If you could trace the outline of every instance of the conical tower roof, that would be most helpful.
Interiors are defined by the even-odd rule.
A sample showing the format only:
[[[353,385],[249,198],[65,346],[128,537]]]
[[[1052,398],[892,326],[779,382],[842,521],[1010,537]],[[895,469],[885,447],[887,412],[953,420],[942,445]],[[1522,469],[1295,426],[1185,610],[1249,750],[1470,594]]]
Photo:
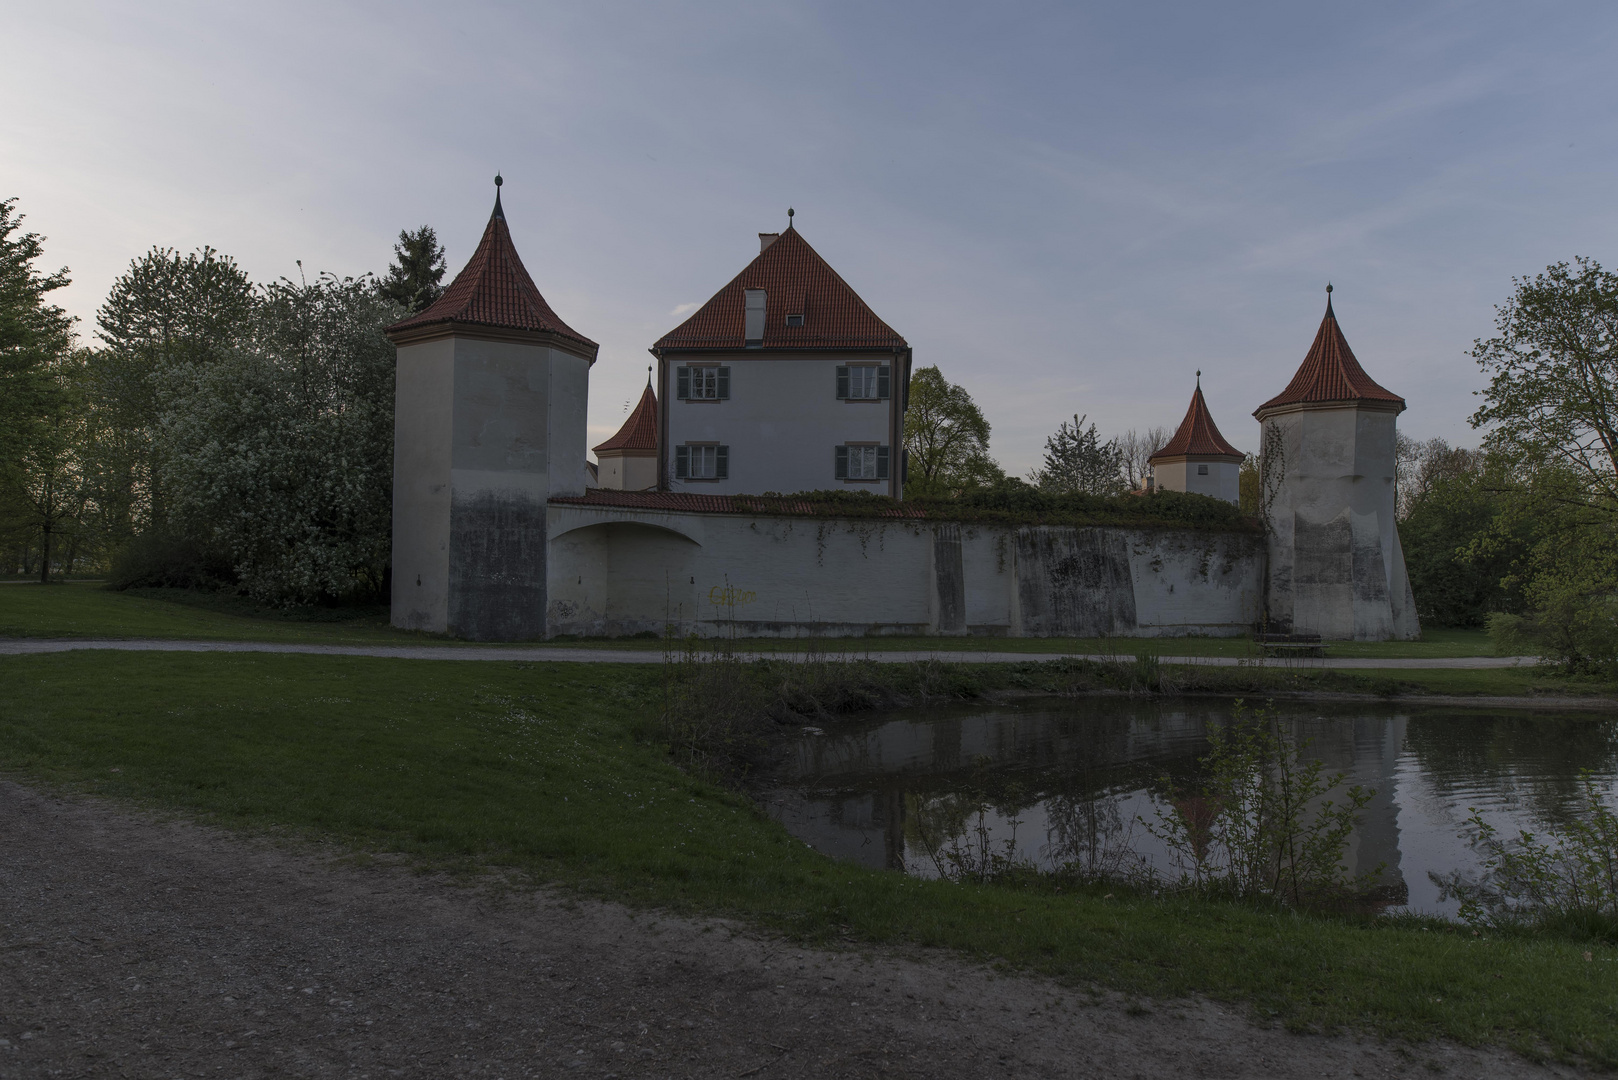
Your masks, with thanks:
[[[909,347],[901,335],[884,323],[792,226],[766,247],[745,269],[686,320],[655,343],[653,349],[743,349],[745,342],[745,291],[751,289],[764,289],[768,298],[762,344],[763,349],[901,349]],[[787,326],[788,315],[802,317],[800,325]]]
[[[639,402],[615,436],[592,448],[597,454],[615,451],[644,451],[655,452],[658,448],[656,421],[656,397],[649,380]]]
[[[1253,415],[1261,420],[1270,413],[1291,408],[1364,405],[1400,412],[1405,408],[1404,399],[1382,387],[1367,375],[1353,354],[1335,318],[1328,286],[1328,306],[1314,342],[1300,367],[1285,390],[1259,407]]]
[[[496,202],[482,238],[472,257],[439,299],[422,312],[387,328],[387,335],[398,344],[453,332],[458,328],[503,331],[550,342],[593,361],[599,346],[574,330],[557,316],[531,279],[513,245],[497,189]]]
[[[1154,462],[1161,459],[1186,456],[1223,457],[1239,462],[1244,459],[1244,454],[1225,440],[1211,417],[1201,390],[1199,378],[1187,412],[1178,429],[1168,443],[1149,457],[1148,462]]]

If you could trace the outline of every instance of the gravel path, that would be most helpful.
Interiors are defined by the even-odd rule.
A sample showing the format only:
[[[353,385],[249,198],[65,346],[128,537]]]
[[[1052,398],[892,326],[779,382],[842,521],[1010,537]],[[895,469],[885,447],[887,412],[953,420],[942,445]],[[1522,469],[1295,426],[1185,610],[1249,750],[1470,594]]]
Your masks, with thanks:
[[[351,646],[264,642],[191,641],[162,639],[0,639],[0,656],[85,650],[294,653],[435,660],[616,663],[663,663],[662,649],[584,649],[560,647],[398,646]],[[1539,661],[1533,656],[1412,659],[1408,658],[1288,658],[1268,660],[1267,665],[1282,668],[1382,669],[1484,669],[1532,666]],[[953,663],[1006,663],[1056,659],[1119,660],[1117,655],[940,650],[846,652],[830,654],[898,663],[931,660]],[[1162,663],[1227,667],[1259,664],[1256,660],[1225,657],[1162,657]],[[829,654],[784,652],[738,653],[744,660],[765,657],[787,660],[823,659]]]
[[[361,867],[308,848],[280,846],[0,781],[0,1077],[661,1077],[1349,1077],[1446,1075],[1483,1078],[1576,1075],[1532,1066],[1513,1055],[1431,1043],[1406,1047],[1257,1028],[1222,1007],[1194,1001],[1129,1009],[1030,978],[1004,978],[939,957],[848,954],[810,950],[744,933],[724,923],[633,914],[610,904],[569,901],[550,894],[474,889],[380,865]]]

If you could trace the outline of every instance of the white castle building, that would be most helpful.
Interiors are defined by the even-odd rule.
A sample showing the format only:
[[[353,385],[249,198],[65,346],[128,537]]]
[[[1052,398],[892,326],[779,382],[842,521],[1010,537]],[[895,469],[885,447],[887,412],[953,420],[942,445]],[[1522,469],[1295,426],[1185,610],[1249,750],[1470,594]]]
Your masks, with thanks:
[[[388,329],[397,347],[392,622],[402,627],[494,642],[649,631],[754,636],[901,634],[1044,636],[1241,635],[1261,622],[1334,637],[1410,636],[1417,632],[1391,514],[1393,417],[1404,404],[1363,376],[1327,311],[1333,339],[1314,348],[1291,388],[1259,411],[1289,448],[1273,470],[1272,528],[1253,523],[1220,531],[1164,526],[1116,527],[947,521],[903,501],[903,427],[912,350],[797,233],[760,234],[760,253],[703,307],[652,346],[656,371],[624,427],[586,459],[587,385],[598,347],[554,313],[521,264],[498,196],[475,254],[434,305]],[[1232,500],[1241,457],[1218,433],[1198,387],[1180,431],[1152,460],[1160,485]],[[768,492],[862,490],[892,497],[837,515],[815,500],[767,496]]]

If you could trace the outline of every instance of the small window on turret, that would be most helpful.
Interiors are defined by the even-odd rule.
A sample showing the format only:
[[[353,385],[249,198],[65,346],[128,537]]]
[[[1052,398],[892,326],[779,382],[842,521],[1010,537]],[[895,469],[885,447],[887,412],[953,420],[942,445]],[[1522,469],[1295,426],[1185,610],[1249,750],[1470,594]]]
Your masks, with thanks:
[[[1199,464],[1197,470],[1197,475],[1205,476],[1209,474],[1209,468],[1207,464]]]

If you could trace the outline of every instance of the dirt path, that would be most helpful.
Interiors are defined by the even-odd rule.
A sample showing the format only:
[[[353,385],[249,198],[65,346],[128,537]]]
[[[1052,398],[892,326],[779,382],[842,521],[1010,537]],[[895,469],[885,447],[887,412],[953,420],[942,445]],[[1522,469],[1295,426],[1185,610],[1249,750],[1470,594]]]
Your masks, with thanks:
[[[665,656],[661,648],[582,649],[559,646],[357,646],[262,642],[196,641],[164,639],[62,639],[0,638],[0,656],[87,650],[290,653],[459,661],[534,661],[662,664]],[[1262,661],[1247,658],[1161,656],[1161,663],[1226,667],[1265,665],[1280,669],[1323,668],[1349,670],[1398,669],[1490,669],[1537,665],[1535,657],[1373,658],[1285,658]],[[1008,663],[1070,659],[1117,661],[1118,655],[942,650],[875,650],[834,654],[793,652],[737,653],[743,659],[767,658],[796,661],[825,659],[829,655],[896,663],[932,660],[950,663]]]
[[[0,782],[0,1077],[638,1077],[1159,1077],[1544,1076],[1573,1074],[1536,1068],[1503,1051],[1481,1052],[1436,1043],[1403,1048],[1350,1039],[1299,1036],[1251,1025],[1222,1007],[1189,1002],[1131,1010],[1030,978],[1004,978],[940,957],[860,956],[803,949],[712,922],[633,914],[610,904],[569,902],[544,893],[499,896],[389,867],[356,867],[303,848],[295,850]]]

